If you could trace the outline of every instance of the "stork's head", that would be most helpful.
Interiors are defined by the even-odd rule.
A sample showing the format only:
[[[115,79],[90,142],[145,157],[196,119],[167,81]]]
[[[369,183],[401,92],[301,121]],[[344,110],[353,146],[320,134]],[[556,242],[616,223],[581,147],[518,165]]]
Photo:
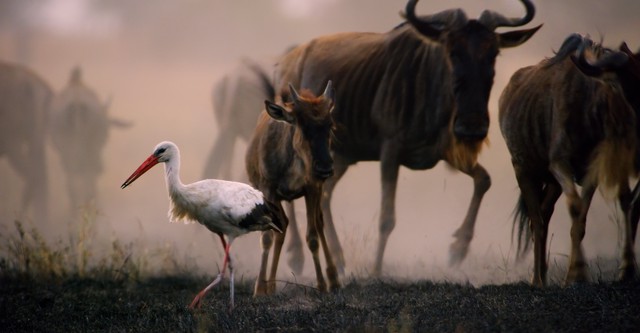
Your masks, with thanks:
[[[141,164],[121,186],[123,189],[132,183],[150,169],[157,164],[167,162],[171,160],[179,157],[179,151],[177,146],[173,142],[167,141],[163,141],[157,145],[154,149],[152,154]]]

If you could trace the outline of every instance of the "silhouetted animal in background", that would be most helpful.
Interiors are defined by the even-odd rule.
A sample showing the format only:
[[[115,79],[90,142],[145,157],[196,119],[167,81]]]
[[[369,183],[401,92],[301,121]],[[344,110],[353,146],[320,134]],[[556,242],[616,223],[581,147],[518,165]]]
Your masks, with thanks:
[[[35,222],[40,223],[46,223],[48,215],[48,186],[46,151],[46,137],[48,122],[48,112],[53,93],[48,83],[33,71],[23,66],[0,61],[0,157],[6,156],[11,166],[24,182],[24,190],[21,201],[20,214],[25,214],[29,207],[33,206]]]
[[[131,127],[131,123],[111,118],[107,112],[111,102],[101,102],[95,91],[86,85],[83,80],[81,69],[77,67],[72,69],[68,84],[54,99],[51,110],[51,126],[50,131],[53,147],[60,158],[65,175],[71,209],[75,210],[97,198],[97,180],[103,171],[103,160],[102,155],[109,136],[109,132],[112,127],[121,128]]]

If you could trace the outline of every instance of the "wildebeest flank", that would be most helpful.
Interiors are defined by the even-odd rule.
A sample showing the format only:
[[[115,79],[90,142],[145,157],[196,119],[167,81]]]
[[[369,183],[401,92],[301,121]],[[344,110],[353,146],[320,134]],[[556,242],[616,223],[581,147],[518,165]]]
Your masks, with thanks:
[[[11,166],[24,182],[24,191],[21,202],[20,214],[25,213],[33,205],[35,220],[39,223],[45,223],[48,215],[48,184],[45,149],[46,135],[48,123],[48,112],[53,92],[48,83],[33,71],[23,66],[0,61],[0,157],[6,156]]]
[[[636,114],[626,100],[615,72],[604,72],[600,78],[592,78],[582,73],[567,56],[577,49],[584,48],[596,58],[604,57],[609,64],[619,62],[620,52],[612,52],[578,35],[571,35],[565,41],[555,57],[541,61],[538,65],[522,68],[514,74],[500,97],[500,127],[510,153],[517,180],[521,191],[521,199],[516,212],[516,219],[520,224],[520,240],[529,238],[522,236],[528,221],[533,231],[534,247],[534,267],[533,284],[541,286],[546,284],[546,242],[549,222],[554,210],[554,204],[563,192],[567,198],[567,205],[572,221],[570,266],[566,278],[567,282],[586,280],[585,264],[581,243],[585,233],[586,216],[593,195],[598,185],[607,193],[615,191],[626,220],[631,197],[628,183],[629,177],[636,173],[634,164],[636,151]],[[578,194],[575,182],[582,185],[582,193]],[[622,262],[623,267],[634,263]],[[519,251],[528,247],[519,245]]]
[[[71,209],[74,210],[96,199],[98,178],[103,171],[102,153],[108,139],[111,127],[125,128],[131,126],[128,122],[110,118],[108,112],[110,101],[101,102],[95,91],[85,84],[82,77],[81,69],[77,67],[72,69],[67,86],[60,93],[55,96],[51,109],[51,124],[50,133],[53,146],[59,157],[66,177],[67,188]]]
[[[321,246],[325,256],[327,275],[330,289],[336,289],[340,287],[334,262],[326,241],[321,206],[322,187],[325,180],[333,175],[333,160],[330,153],[330,136],[333,125],[331,114],[334,106],[334,90],[329,80],[322,95],[317,97],[305,89],[299,95],[293,86],[289,83],[290,99],[284,107],[269,101],[265,101],[266,110],[261,115],[246,154],[246,167],[250,182],[264,193],[267,200],[277,204],[284,227],[283,232],[275,235],[275,245],[269,278],[266,278],[269,252],[274,241],[272,231],[263,232],[261,242],[263,252],[260,269],[255,288],[255,295],[269,294],[275,292],[275,281],[281,249],[286,235],[288,223],[281,202],[304,197],[307,211],[307,244],[312,254],[316,274],[318,289],[324,292],[327,288],[318,251]]]
[[[408,1],[406,9],[407,21],[387,33],[341,33],[317,38],[294,49],[285,56],[276,69],[276,92],[286,94],[286,82],[307,87],[317,94],[329,78],[337,84],[335,113],[336,129],[333,145],[335,176],[325,182],[322,206],[329,240],[340,269],[344,267],[343,255],[333,224],[330,202],[335,185],[345,173],[349,166],[360,161],[380,161],[382,188],[382,197],[380,217],[380,232],[373,272],[379,275],[388,238],[395,225],[395,199],[399,168],[403,166],[413,169],[431,169],[441,160],[474,178],[474,193],[464,221],[454,235],[457,239],[451,246],[451,263],[460,263],[467,254],[480,203],[484,194],[490,186],[490,178],[484,167],[477,163],[477,157],[489,127],[488,102],[494,75],[494,63],[500,48],[520,45],[530,38],[539,28],[499,33],[493,31],[498,27],[522,26],[533,19],[535,11],[533,4],[526,0],[522,1],[526,8],[526,15],[521,18],[507,18],[498,13],[486,9],[478,20],[468,19],[462,9],[447,10],[432,15],[419,17],[415,15],[416,0]]]

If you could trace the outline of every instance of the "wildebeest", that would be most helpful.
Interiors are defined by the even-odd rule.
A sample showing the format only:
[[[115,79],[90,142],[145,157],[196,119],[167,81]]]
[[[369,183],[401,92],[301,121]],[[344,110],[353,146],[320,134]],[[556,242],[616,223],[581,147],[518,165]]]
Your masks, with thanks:
[[[110,118],[108,112],[110,101],[101,102],[96,92],[84,83],[80,67],[74,67],[71,72],[67,86],[55,96],[51,106],[51,123],[50,134],[53,146],[61,161],[66,177],[66,181],[71,209],[74,210],[96,199],[98,177],[103,171],[103,165],[102,154],[109,135],[109,131],[111,127],[125,128],[131,126],[128,122]]]
[[[585,47],[583,47],[578,57],[571,57],[575,64],[584,74],[592,77],[599,78],[608,73],[615,73],[627,101],[635,111],[637,122],[640,115],[640,50],[634,54],[629,48],[624,41],[619,48],[620,53],[598,59],[592,63],[585,57]],[[637,270],[634,251],[634,247],[638,224],[640,217],[640,181],[635,184],[632,194],[632,199],[629,213],[625,216],[624,235],[622,254],[623,257],[620,268],[620,278],[623,280],[629,280],[635,278]],[[636,140],[636,147],[635,162],[636,172],[640,172],[640,131],[636,130],[637,135]]]
[[[204,168],[203,178],[233,179],[232,165],[235,145],[240,141],[249,142],[253,134],[257,120],[265,100],[275,100],[275,92],[272,81],[272,74],[274,61],[256,61],[248,59],[244,59],[214,84],[212,95],[212,101],[214,113],[218,128],[218,133]],[[290,259],[289,264],[296,274],[300,274],[304,265],[304,256],[302,250],[302,241],[297,226],[293,203],[286,202],[285,206],[290,222],[288,230]],[[244,171],[237,180],[247,182],[246,175]]]
[[[324,235],[323,215],[320,207],[323,182],[333,175],[333,162],[330,151],[330,142],[333,123],[331,115],[334,105],[334,90],[329,80],[322,95],[317,97],[305,88],[299,95],[291,83],[289,87],[290,97],[284,107],[265,99],[265,108],[260,117],[246,154],[246,167],[250,182],[264,194],[267,200],[277,204],[284,227],[283,232],[275,235],[275,245],[269,278],[266,278],[269,252],[274,241],[272,232],[263,232],[261,242],[263,252],[260,271],[255,287],[255,295],[269,294],[275,291],[275,280],[281,249],[286,235],[288,222],[280,201],[290,201],[304,196],[307,210],[307,244],[312,253],[317,280],[318,289],[325,291],[327,287],[323,274],[318,250],[321,245],[324,253],[330,290],[340,288],[337,271]]]
[[[499,27],[512,27],[525,25],[533,19],[535,11],[533,4],[527,0],[522,0],[527,14],[521,18],[507,18],[498,13],[486,9],[478,19],[468,19],[463,9],[452,9],[427,16],[417,17],[415,13],[416,0],[410,0],[406,7],[406,21],[387,33],[341,33],[317,38],[292,50],[280,62],[276,70],[276,93],[286,90],[284,82],[306,87],[317,93],[330,78],[337,86],[334,116],[336,123],[335,139],[333,143],[335,176],[326,181],[324,188],[323,207],[328,237],[339,267],[344,268],[343,254],[336,235],[330,209],[330,202],[335,185],[345,173],[349,166],[360,161],[380,161],[382,188],[382,197],[380,217],[380,234],[372,273],[380,275],[383,256],[388,238],[395,225],[395,200],[399,166],[415,169],[430,169],[442,160],[473,178],[474,192],[465,220],[454,235],[457,239],[450,247],[450,263],[455,264],[461,262],[467,254],[480,203],[484,194],[490,188],[490,177],[484,167],[477,163],[477,156],[486,137],[489,125],[488,101],[493,81],[495,60],[500,48],[520,45],[530,38],[539,28],[499,33],[493,31]]]
[[[249,59],[245,59],[215,83],[212,93],[212,101],[215,119],[219,130],[203,172],[204,178],[232,179],[232,157],[234,153],[234,147],[237,141],[249,142],[255,128],[255,124],[265,100],[273,100],[275,95],[271,75],[267,73],[267,68]],[[244,173],[241,180],[246,179]]]
[[[37,223],[45,223],[48,213],[48,186],[45,147],[49,105],[53,96],[53,92],[48,83],[33,71],[23,66],[0,61],[0,136],[0,156],[6,156],[9,163],[15,171],[24,181],[24,192],[22,196],[20,214],[25,213],[31,205],[35,209],[34,216]]]
[[[499,117],[500,127],[510,153],[521,195],[516,211],[515,223],[519,225],[518,248],[519,255],[528,248],[528,238],[526,234],[528,221],[533,234],[534,248],[534,272],[532,283],[538,286],[545,286],[547,266],[545,257],[548,227],[555,203],[563,192],[566,196],[568,209],[572,220],[570,265],[566,278],[567,283],[586,280],[585,263],[581,245],[585,232],[586,215],[593,195],[598,185],[605,193],[615,193],[627,221],[631,196],[628,182],[630,177],[636,174],[637,138],[636,113],[625,97],[614,69],[624,65],[628,58],[624,53],[608,50],[590,40],[575,34],[568,37],[554,57],[542,61],[536,65],[523,68],[514,73],[501,95]],[[599,59],[600,77],[594,78],[583,73],[568,56],[582,48],[592,56]],[[633,249],[623,257],[622,267],[626,269],[633,257]],[[575,183],[582,185],[582,193],[578,194]]]

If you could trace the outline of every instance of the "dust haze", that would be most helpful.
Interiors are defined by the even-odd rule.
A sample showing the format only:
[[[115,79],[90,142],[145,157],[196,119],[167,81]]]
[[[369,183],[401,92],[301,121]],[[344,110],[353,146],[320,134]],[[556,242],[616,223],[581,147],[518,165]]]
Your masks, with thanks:
[[[0,59],[28,64],[58,92],[65,86],[72,66],[82,65],[86,82],[104,99],[112,97],[110,115],[134,122],[132,129],[113,130],[103,156],[107,166],[98,183],[96,241],[107,246],[114,240],[137,243],[152,253],[158,248],[169,249],[180,260],[195,262],[204,273],[213,274],[223,259],[219,240],[202,226],[169,223],[167,213],[169,201],[160,165],[122,191],[119,186],[161,140],[172,140],[181,148],[182,160],[181,179],[186,183],[199,180],[218,129],[213,116],[210,93],[215,81],[243,57],[259,59],[280,54],[285,48],[321,35],[345,31],[386,32],[401,21],[399,14],[406,4],[404,0],[302,0],[226,1],[214,0],[168,1],[105,1],[55,0],[26,2],[5,0],[0,27]],[[519,68],[536,63],[553,53],[570,32],[590,34],[595,41],[604,37],[604,44],[615,49],[625,40],[634,51],[640,47],[640,3],[636,0],[537,0],[535,18],[525,29],[543,23],[543,28],[521,47],[503,50],[497,60],[495,81],[489,106],[491,114],[490,142],[479,158],[492,177],[492,186],[482,202],[469,255],[459,268],[448,268],[448,250],[453,234],[464,218],[472,193],[472,180],[464,174],[451,171],[442,164],[424,172],[401,168],[396,202],[397,222],[386,249],[383,272],[391,277],[465,281],[475,284],[508,282],[528,278],[532,254],[523,264],[514,263],[515,246],[511,244],[512,214],[519,192],[508,153],[497,124],[497,99],[512,73]],[[367,276],[372,264],[377,240],[380,193],[378,162],[366,162],[351,168],[336,188],[332,205],[338,234],[345,250],[348,276]],[[584,248],[588,259],[618,257],[621,235],[615,220],[615,205],[604,201],[597,193],[589,213]],[[77,222],[71,216],[59,158],[48,148],[50,220],[46,226],[30,220],[50,238],[65,237]],[[4,158],[0,160],[0,213],[2,233],[12,231],[24,185]],[[521,16],[524,10],[517,0],[447,1],[420,1],[417,11],[425,14],[453,7],[463,7],[470,18],[478,17],[483,9],[492,9],[509,16]],[[551,225],[550,262],[566,266],[569,249],[569,221],[563,196],[559,199]],[[237,240],[233,245],[239,276],[255,277],[259,262],[259,233],[252,233]],[[237,176],[244,172],[243,155],[245,144],[239,144],[236,156],[217,156],[221,159],[233,158]],[[278,272],[283,279],[292,279],[284,251]],[[306,249],[305,276],[313,277],[310,253]],[[298,202],[297,215],[304,228],[304,203]]]

